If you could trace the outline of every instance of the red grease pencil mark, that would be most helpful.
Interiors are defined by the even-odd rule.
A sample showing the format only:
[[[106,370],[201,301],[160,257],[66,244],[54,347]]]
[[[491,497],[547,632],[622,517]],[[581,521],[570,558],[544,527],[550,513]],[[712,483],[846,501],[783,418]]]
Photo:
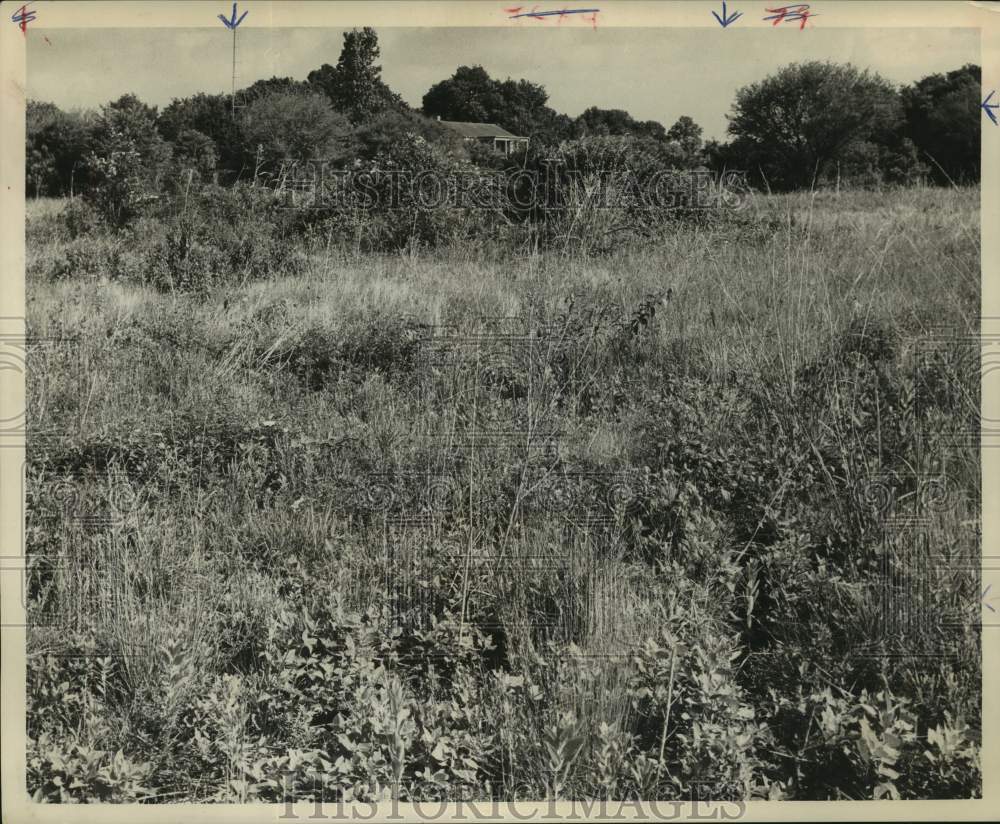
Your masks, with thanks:
[[[773,20],[773,26],[777,26],[779,23],[801,21],[800,30],[804,29],[808,20],[812,16],[817,16],[817,13],[809,11],[809,4],[799,4],[781,7],[765,9],[771,16],[763,18],[765,22]]]
[[[11,20],[19,25],[23,35],[26,36],[27,24],[35,20],[37,16],[36,12],[27,10],[30,3],[22,6],[11,16]]]

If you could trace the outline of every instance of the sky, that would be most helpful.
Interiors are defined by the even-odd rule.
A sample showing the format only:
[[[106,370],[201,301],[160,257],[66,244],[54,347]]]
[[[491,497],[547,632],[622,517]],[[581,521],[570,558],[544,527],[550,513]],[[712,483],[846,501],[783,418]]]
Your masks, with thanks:
[[[657,120],[669,128],[681,114],[691,116],[709,138],[722,138],[737,88],[761,79],[788,63],[817,59],[851,63],[877,72],[898,85],[980,61],[979,29],[737,29],[693,28],[535,28],[488,28],[378,28],[383,80],[415,108],[431,85],[452,75],[459,65],[482,65],[495,79],[524,78],[543,85],[549,93],[549,106],[574,117],[590,106],[626,109],[639,120]],[[65,109],[94,108],[131,91],[148,104],[164,106],[172,99],[200,92],[229,92],[232,80],[232,34],[220,25],[217,29],[38,29],[28,32],[28,99],[52,102]],[[301,79],[324,63],[337,64],[344,31],[330,28],[251,28],[238,30],[238,87],[275,75]]]

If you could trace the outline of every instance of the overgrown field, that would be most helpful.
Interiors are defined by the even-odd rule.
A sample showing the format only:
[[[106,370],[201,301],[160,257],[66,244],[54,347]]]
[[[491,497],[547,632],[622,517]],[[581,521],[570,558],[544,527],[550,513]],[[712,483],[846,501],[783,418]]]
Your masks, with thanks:
[[[677,223],[609,247],[567,241],[548,250],[467,242],[381,255],[318,233],[291,241],[271,226],[212,246],[198,220],[117,233],[91,226],[78,204],[30,202],[28,225],[29,426],[26,537],[31,561],[28,683],[29,791],[45,801],[278,801],[288,798],[652,798],[779,799],[972,797],[980,794],[979,512],[978,403],[979,190],[904,189],[757,197],[740,216]]]

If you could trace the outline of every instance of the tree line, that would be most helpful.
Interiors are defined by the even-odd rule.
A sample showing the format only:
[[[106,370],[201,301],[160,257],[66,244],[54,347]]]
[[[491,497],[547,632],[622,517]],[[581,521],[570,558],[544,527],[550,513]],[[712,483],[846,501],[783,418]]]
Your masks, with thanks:
[[[729,119],[727,141],[703,141],[701,126],[683,115],[668,129],[655,120],[639,121],[624,110],[591,107],[575,118],[551,109],[544,86],[526,79],[493,79],[482,66],[463,66],[428,90],[419,109],[412,108],[382,80],[377,35],[370,27],[346,32],[337,65],[324,64],[302,80],[278,77],[259,81],[233,95],[200,93],[174,100],[160,111],[129,93],[93,111],[64,111],[51,103],[28,101],[26,175],[29,195],[63,196],[102,187],[115,197],[114,188],[155,182],[182,171],[189,179],[227,183],[254,178],[290,162],[324,161],[341,168],[373,157],[411,133],[484,166],[497,163],[482,146],[466,145],[437,119],[493,123],[530,139],[536,149],[594,137],[616,137],[651,150],[665,167],[680,169],[744,170],[757,187],[780,191],[834,183],[861,184],[928,182],[939,184],[973,183],[979,179],[979,67],[971,64],[899,88],[873,72],[846,65],[815,61],[793,64],[738,91]]]

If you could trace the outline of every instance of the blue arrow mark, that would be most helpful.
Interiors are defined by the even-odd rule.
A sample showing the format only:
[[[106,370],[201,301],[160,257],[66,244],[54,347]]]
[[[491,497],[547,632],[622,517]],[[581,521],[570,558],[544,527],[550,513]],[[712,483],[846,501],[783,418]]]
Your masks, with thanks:
[[[1000,104],[995,103],[993,104],[989,103],[995,92],[993,89],[981,104],[981,108],[983,109],[994,125],[998,125],[998,118],[993,109],[1000,108]]]
[[[722,18],[716,12],[712,11],[712,14],[723,28],[727,27],[732,23],[742,16],[742,12],[735,12],[730,16],[727,15],[727,9],[725,0],[723,0],[722,7]]]
[[[218,15],[219,18],[228,29],[236,29],[247,15],[249,11],[245,11],[237,20],[237,2],[233,3],[232,15],[231,20],[222,15]]]
[[[992,612],[996,612],[996,609],[988,602],[986,597],[992,587],[992,583],[983,590],[982,596],[982,600],[985,606]],[[995,600],[995,598],[990,598],[989,601]]]

